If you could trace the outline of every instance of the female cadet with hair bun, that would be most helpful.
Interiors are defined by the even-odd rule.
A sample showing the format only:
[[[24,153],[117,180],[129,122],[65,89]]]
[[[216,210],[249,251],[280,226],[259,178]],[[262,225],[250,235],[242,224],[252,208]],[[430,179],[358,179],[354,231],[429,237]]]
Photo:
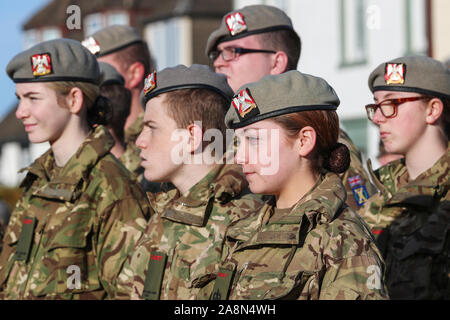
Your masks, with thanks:
[[[235,159],[242,167],[252,192],[272,196],[259,211],[236,223],[229,229],[220,268],[204,293],[212,299],[387,299],[387,294],[383,280],[384,264],[368,228],[355,212],[345,205],[346,192],[337,173],[345,171],[349,164],[349,150],[343,145],[337,144],[339,125],[336,109],[340,102],[334,91],[323,79],[293,71],[284,74],[265,77],[258,82],[245,85],[237,91],[226,117],[227,126],[234,129],[240,142]]]
[[[16,84],[16,94],[19,100],[16,116],[23,123],[31,143],[49,142],[51,148],[27,168],[27,174],[21,185],[22,194],[11,217],[4,239],[3,250],[0,257],[0,299],[102,299],[108,296],[117,278],[117,272],[137,239],[142,234],[149,212],[148,202],[143,191],[130,177],[128,172],[110,152],[114,142],[104,125],[110,116],[107,100],[99,95],[99,68],[95,57],[77,41],[66,39],[59,39],[41,43],[15,56],[7,66],[7,73]]]

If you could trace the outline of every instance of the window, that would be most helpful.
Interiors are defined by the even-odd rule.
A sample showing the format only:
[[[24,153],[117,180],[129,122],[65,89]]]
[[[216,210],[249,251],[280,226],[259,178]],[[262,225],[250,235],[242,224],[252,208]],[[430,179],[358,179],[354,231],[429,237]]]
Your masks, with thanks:
[[[104,20],[105,20],[103,15],[99,13],[95,13],[97,14],[92,14],[85,17],[84,24],[85,37],[87,37],[106,26]]]
[[[423,0],[405,0],[406,18],[406,51],[405,55],[425,55],[427,52],[427,48],[426,23],[426,2]]]
[[[41,41],[46,41],[56,39],[62,37],[62,34],[60,29],[55,27],[48,27],[50,28],[46,28],[42,29],[41,37]]]
[[[111,12],[113,13],[108,13],[107,18],[107,26],[114,25],[128,25],[130,24],[129,17],[128,13],[124,12]]]
[[[353,142],[357,147],[364,155],[368,155],[368,145],[367,141],[368,137],[368,128],[369,122],[367,118],[359,118],[356,119],[341,120],[342,126],[345,131],[350,137]]]
[[[33,29],[32,29],[24,32],[23,46],[25,50],[33,46],[39,42],[39,33],[37,30]]]
[[[160,70],[164,68],[182,64],[188,65],[192,64],[192,49],[191,32],[192,28],[190,19],[185,17],[179,17],[152,23],[147,26],[145,30],[145,37],[150,47],[151,51],[156,63],[156,69]]]
[[[340,0],[340,26],[341,48],[341,67],[364,64],[366,63],[366,39],[365,16],[365,0]]]

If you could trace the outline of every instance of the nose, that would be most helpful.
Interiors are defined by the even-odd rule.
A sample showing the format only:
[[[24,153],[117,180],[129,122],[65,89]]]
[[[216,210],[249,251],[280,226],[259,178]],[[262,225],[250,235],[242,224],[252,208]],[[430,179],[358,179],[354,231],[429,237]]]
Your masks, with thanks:
[[[24,102],[22,101],[19,102],[19,103],[15,114],[17,119],[22,120],[28,117],[29,116],[29,112],[28,108]]]
[[[382,123],[386,121],[386,119],[382,113],[380,108],[377,108],[373,116],[372,120],[375,124],[380,125],[378,124]]]
[[[243,141],[238,145],[236,152],[236,154],[234,159],[235,163],[243,165],[242,164],[247,164],[247,154],[245,144]]]
[[[136,142],[135,143],[138,148],[142,150],[147,148],[147,144],[143,135],[143,132],[141,132],[136,140]]]

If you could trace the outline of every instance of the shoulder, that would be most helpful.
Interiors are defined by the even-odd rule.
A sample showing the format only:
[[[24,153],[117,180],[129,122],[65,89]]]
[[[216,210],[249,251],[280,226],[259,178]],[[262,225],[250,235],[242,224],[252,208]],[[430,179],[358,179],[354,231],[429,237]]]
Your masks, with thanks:
[[[367,255],[373,255],[374,240],[368,226],[359,215],[350,208],[346,206],[333,220],[319,224],[311,231],[312,239],[320,239],[317,243],[320,247],[323,253],[324,257],[332,258],[333,261],[340,260],[356,256]]]

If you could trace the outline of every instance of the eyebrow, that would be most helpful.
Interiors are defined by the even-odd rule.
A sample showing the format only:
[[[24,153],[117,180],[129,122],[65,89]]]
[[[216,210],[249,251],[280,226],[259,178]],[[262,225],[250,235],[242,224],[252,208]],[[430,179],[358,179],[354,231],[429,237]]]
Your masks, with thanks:
[[[39,92],[35,92],[29,91],[31,92],[27,92],[22,96],[26,97],[30,97],[28,96],[35,94],[39,94]],[[15,92],[16,97],[19,98],[19,96],[17,92]]]
[[[148,120],[143,122],[144,126],[147,125],[149,125],[151,123],[156,123],[156,122],[152,120]]]
[[[389,93],[384,96],[382,100],[386,100],[387,98],[392,97],[392,95],[396,94],[393,92],[394,93]],[[374,99],[374,101],[377,102],[379,101],[379,98],[378,100],[375,96]]]

